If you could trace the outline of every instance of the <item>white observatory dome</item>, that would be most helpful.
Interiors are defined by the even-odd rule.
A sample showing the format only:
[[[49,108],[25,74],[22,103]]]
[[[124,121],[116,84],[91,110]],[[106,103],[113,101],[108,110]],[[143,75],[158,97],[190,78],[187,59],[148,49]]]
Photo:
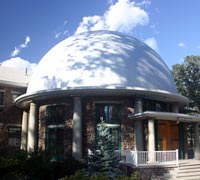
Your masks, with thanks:
[[[50,50],[47,53],[41,60],[32,76],[27,90],[27,94],[35,94],[40,92],[51,91],[81,89],[110,89],[131,90],[166,91],[170,93],[177,93],[176,87],[169,70],[165,63],[158,54],[144,43],[132,37],[120,33],[108,31],[95,31],[93,32],[87,32],[72,36],[59,43]]]

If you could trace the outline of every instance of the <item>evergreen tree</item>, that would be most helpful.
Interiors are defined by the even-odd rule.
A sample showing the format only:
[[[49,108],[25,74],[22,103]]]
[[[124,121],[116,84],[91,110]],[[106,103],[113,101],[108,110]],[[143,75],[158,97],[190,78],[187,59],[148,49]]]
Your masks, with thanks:
[[[120,174],[119,165],[119,153],[117,152],[116,151],[112,135],[108,132],[109,129],[105,126],[104,122],[101,122],[97,127],[97,133],[95,142],[91,145],[90,153],[88,157],[88,167],[87,172],[90,174],[103,175],[107,176],[111,179],[113,179]]]

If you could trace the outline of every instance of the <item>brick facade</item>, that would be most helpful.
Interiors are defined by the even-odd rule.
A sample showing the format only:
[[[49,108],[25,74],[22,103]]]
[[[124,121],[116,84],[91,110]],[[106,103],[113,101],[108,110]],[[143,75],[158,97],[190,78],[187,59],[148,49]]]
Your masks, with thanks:
[[[3,106],[1,106],[0,117],[0,144],[4,145],[8,145],[8,133],[9,127],[20,127],[21,129],[22,115],[22,110],[15,105],[13,101],[13,92],[15,93],[22,94],[25,92],[26,88],[20,88],[9,86],[4,85],[0,85],[0,89],[3,93]]]
[[[95,139],[96,120],[95,119],[95,103],[116,103],[120,104],[122,108],[121,113],[121,149],[134,149],[134,121],[129,119],[128,120],[129,109],[133,107],[134,98],[124,97],[82,97],[82,129],[83,157],[86,158],[90,145]],[[64,139],[64,149],[65,155],[72,153],[72,142],[73,130],[72,126],[73,112],[74,103],[73,105],[73,98],[64,100],[59,100],[59,99],[46,102],[42,102],[42,105],[40,105],[39,110],[38,136],[38,147],[44,150],[45,148],[46,130],[47,106],[55,104],[65,104],[65,116]]]

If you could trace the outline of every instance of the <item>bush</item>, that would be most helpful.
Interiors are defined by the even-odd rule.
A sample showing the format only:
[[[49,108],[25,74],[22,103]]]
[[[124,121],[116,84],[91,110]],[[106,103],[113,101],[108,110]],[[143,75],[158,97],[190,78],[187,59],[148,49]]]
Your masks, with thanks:
[[[69,177],[65,177],[58,180],[110,180],[110,177],[103,175],[98,175],[98,176],[94,174],[92,175],[87,175],[81,171],[77,171],[75,174]],[[138,180],[139,178],[139,172],[137,171],[135,171],[130,177],[126,175],[121,175],[115,178],[117,179],[114,180]]]
[[[82,168],[83,168],[83,164],[71,157],[69,157],[60,162],[56,161],[51,161],[51,156],[50,156],[44,151],[39,151],[28,155],[27,153],[22,151],[18,152],[14,152],[12,153],[4,151],[4,153],[0,154],[0,176],[2,180],[11,180],[9,179],[22,180],[47,180],[45,179],[52,180],[57,180],[57,179],[65,176],[69,176],[73,174],[78,170]]]

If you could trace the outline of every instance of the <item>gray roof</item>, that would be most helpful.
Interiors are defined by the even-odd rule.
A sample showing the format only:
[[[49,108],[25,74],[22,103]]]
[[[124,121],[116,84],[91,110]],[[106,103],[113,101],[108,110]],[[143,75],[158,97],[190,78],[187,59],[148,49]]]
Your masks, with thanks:
[[[0,84],[11,86],[23,87],[27,87],[28,85],[28,83],[30,79],[31,73],[25,70],[21,70],[14,68],[7,67],[3,66],[0,65]]]

